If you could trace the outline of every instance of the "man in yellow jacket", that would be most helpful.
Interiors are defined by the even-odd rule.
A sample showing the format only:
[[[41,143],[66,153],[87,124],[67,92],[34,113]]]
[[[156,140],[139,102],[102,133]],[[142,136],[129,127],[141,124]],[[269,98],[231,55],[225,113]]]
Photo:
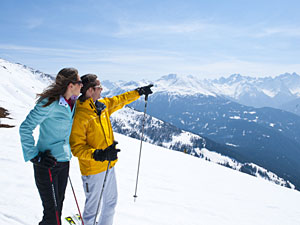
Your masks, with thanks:
[[[113,222],[113,218],[117,201],[117,188],[114,167],[117,161],[117,154],[120,150],[115,148],[117,143],[114,139],[113,131],[110,120],[110,115],[124,106],[136,100],[143,94],[148,95],[152,93],[150,86],[141,87],[136,89],[111,98],[104,98],[99,100],[101,95],[102,87],[96,75],[92,74],[87,74],[81,77],[83,85],[81,90],[82,94],[77,101],[75,114],[70,139],[71,150],[74,156],[78,157],[82,176],[83,185],[86,197],[85,206],[83,214],[83,220],[85,225],[93,225],[94,221],[97,216],[97,208],[105,176],[107,176],[105,186],[102,197],[102,208],[99,220],[98,225],[111,225]]]

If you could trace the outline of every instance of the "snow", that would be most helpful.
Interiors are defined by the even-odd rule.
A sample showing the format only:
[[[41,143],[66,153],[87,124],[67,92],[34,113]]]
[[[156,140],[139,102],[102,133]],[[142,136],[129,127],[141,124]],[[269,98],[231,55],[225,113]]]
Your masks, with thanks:
[[[231,116],[228,118],[238,120],[242,118],[239,116]]]
[[[297,89],[296,87],[291,89],[290,90],[292,94],[297,96],[300,97],[300,88],[298,87]]]
[[[22,106],[28,106],[32,105],[32,99],[35,98],[35,94],[41,92],[45,86],[45,83],[50,83],[50,79],[40,79],[39,73],[37,76],[33,76],[32,72],[21,65],[10,63],[0,58],[0,63],[1,85],[0,94],[1,98],[0,103],[4,108],[7,102],[3,99],[9,99],[14,100],[9,102],[9,104],[17,105]],[[22,76],[15,77],[19,74]]]
[[[172,142],[167,143],[167,146],[174,145],[178,142],[187,143],[191,143],[191,139],[196,137],[200,137],[199,136],[191,134],[192,133],[186,132],[185,132],[181,133],[181,134],[177,136],[173,136]]]
[[[238,75],[232,75],[228,78],[221,78],[217,80],[207,80],[206,85],[207,89],[219,95],[227,96],[238,100],[242,96],[246,94],[255,98],[258,94],[262,93],[271,98],[275,98],[279,93],[283,91],[281,86],[286,86],[291,93],[296,96],[300,96],[299,83],[300,79],[299,75],[295,74],[285,74],[285,76],[279,76],[272,78],[256,78]]]
[[[203,224],[208,225],[280,225],[284,224],[295,225],[300,224],[300,192],[280,186],[199,158],[146,143],[143,143],[137,202],[133,200],[140,141],[115,133],[115,138],[119,142],[118,146],[121,150],[116,168],[119,196],[114,225],[180,225],[184,224],[193,225]],[[0,163],[1,167],[0,216],[1,224],[18,225],[28,225],[37,224],[42,215],[42,206],[34,182],[32,166],[30,162],[25,163],[23,159],[18,130],[20,124],[34,104],[34,92],[38,92],[45,87],[45,83],[31,79],[29,75],[16,79],[12,79],[9,74],[0,69],[0,77],[3,82],[0,86],[1,99],[0,106],[7,108],[13,120],[9,120],[11,124],[17,125],[13,128],[0,128],[0,136],[1,150]],[[85,198],[77,158],[73,157],[71,161],[70,175],[80,207],[82,212]],[[78,212],[71,189],[68,184],[64,203],[63,216]],[[21,73],[15,70],[14,77],[18,77]],[[16,94],[16,90],[22,91],[27,94]],[[36,138],[39,132],[35,132]]]
[[[234,147],[238,147],[240,146],[232,143],[226,143],[226,145]]]
[[[261,91],[266,95],[272,98],[276,96],[277,94],[278,93],[273,91],[275,90],[271,90],[263,89]]]
[[[114,224],[135,225],[146,225],[159,224],[163,225],[200,224],[213,225],[252,224],[260,225],[270,224],[275,225],[290,224],[300,224],[300,211],[298,205],[300,198],[300,193],[224,167],[213,163],[178,152],[171,151],[143,142],[142,158],[140,172],[137,202],[133,201],[139,146],[139,141],[116,133],[116,139],[119,143],[118,147],[122,150],[119,156],[119,161],[116,166],[119,194],[119,199]],[[42,211],[41,204],[34,184],[32,164],[23,162],[17,129],[0,129],[2,148],[1,161],[2,169],[1,182],[2,186],[0,194],[1,201],[0,208],[0,219],[3,224],[30,225],[35,224],[39,221]],[[77,159],[72,158],[70,175],[81,208],[83,210],[84,196]],[[76,207],[70,186],[68,186],[64,205],[63,216],[76,212]]]
[[[174,74],[171,74],[167,76],[164,76],[156,81],[155,82],[156,85],[154,86],[153,91],[157,92],[158,91],[166,91],[170,93],[170,89],[172,94],[187,95],[202,94],[208,96],[216,96],[213,92],[207,89],[206,85],[202,81],[195,77],[189,75],[187,76],[178,76]]]
[[[256,112],[254,111],[249,112],[247,111],[242,112],[245,114],[249,113],[247,114],[256,114]]]
[[[226,156],[224,156],[216,152],[209,151],[208,149],[204,148],[202,148],[199,153],[201,153],[206,157],[208,158],[210,162],[212,162],[220,164],[225,164],[227,163],[233,168],[239,169],[241,166],[240,164],[230,158]]]

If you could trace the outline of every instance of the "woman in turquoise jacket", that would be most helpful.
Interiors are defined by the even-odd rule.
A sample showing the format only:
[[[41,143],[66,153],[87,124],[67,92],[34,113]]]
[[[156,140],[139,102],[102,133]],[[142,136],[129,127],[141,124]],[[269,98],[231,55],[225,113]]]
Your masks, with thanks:
[[[74,109],[74,104],[82,86],[82,83],[76,69],[72,68],[65,68],[60,71],[56,77],[55,82],[42,92],[38,97],[37,103],[20,126],[20,134],[23,153],[25,161],[30,161],[33,163],[35,182],[38,189],[44,210],[42,220],[38,225],[46,225],[61,224],[61,214],[69,170],[69,162],[71,158],[71,152],[69,142],[69,138],[72,126],[72,122]],[[36,146],[32,131],[39,125],[39,138]],[[53,191],[52,187],[54,187],[55,199],[53,195]]]

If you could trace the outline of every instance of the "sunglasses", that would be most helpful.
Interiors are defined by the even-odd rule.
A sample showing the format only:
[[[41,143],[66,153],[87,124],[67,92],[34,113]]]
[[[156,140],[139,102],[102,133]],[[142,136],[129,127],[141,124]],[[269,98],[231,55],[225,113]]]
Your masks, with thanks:
[[[98,89],[103,89],[101,84],[97,86],[92,87],[95,89],[98,88],[96,89],[100,88]]]
[[[82,81],[80,79],[79,81],[73,82],[71,83],[76,84],[77,84],[81,85],[82,83]]]

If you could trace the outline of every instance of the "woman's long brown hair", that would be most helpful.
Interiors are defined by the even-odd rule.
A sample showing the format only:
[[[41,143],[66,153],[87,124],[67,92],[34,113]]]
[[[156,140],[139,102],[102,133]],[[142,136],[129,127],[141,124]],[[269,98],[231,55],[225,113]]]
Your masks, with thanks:
[[[48,102],[42,107],[46,107],[50,105],[55,101],[59,99],[61,95],[63,96],[67,90],[68,85],[77,81],[78,77],[78,73],[77,69],[73,68],[65,68],[61,70],[60,70],[56,77],[55,82],[46,88],[42,93],[38,94],[37,95],[37,99],[38,98],[36,103],[39,103],[48,97]]]

